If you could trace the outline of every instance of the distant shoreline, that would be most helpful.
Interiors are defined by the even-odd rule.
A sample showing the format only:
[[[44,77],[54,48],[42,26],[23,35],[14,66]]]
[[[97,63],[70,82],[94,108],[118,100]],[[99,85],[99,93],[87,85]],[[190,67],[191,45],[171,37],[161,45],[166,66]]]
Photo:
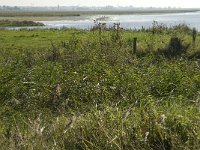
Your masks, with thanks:
[[[43,21],[62,20],[67,18],[68,17],[81,17],[96,15],[143,15],[160,14],[179,13],[191,13],[200,11],[200,9],[145,9],[123,10],[99,10],[79,11],[76,10],[72,11],[0,11],[0,20],[25,21],[23,20],[30,21]]]
[[[125,15],[130,14],[156,14],[171,13],[189,13],[196,12],[200,11],[200,9],[137,9],[135,10],[114,10],[102,11],[98,10],[94,11],[82,11],[78,12],[77,10],[77,13],[84,14],[109,14],[113,15],[112,14],[116,15],[127,14]]]

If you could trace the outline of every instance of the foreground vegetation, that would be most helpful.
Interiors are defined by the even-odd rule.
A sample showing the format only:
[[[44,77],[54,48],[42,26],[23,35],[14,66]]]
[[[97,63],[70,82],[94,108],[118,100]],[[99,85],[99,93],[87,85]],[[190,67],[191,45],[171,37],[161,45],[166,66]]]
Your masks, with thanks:
[[[183,25],[177,26],[170,29],[155,23],[151,29],[138,31],[125,31],[118,27],[104,30],[98,28],[91,31],[75,30],[31,30],[11,31],[1,30],[0,45],[0,114],[0,144],[2,149],[156,149],[200,149],[200,113],[199,109],[200,103],[200,64],[199,60],[200,54],[199,35],[194,37],[195,32]],[[133,37],[137,37],[137,48],[133,49]]]

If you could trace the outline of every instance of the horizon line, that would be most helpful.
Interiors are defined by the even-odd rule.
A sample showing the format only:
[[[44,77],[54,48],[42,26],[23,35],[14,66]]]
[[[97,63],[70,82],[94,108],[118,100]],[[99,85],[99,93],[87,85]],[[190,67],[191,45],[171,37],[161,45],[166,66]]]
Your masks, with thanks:
[[[200,7],[181,7],[171,6],[161,7],[147,6],[149,7],[145,6],[144,7],[140,6],[141,7],[137,6],[130,5],[128,6],[129,5],[125,6],[119,6],[121,5],[117,6],[111,5],[95,6],[96,5],[92,6],[76,5],[60,5],[58,4],[56,5],[45,6],[41,5],[0,5],[1,8],[2,6],[9,7],[59,7],[57,6],[62,7],[82,7],[97,8],[104,8],[109,7],[118,8],[122,7],[127,8],[132,8],[130,7],[135,8],[155,8],[159,9],[157,8],[162,9],[200,9]]]

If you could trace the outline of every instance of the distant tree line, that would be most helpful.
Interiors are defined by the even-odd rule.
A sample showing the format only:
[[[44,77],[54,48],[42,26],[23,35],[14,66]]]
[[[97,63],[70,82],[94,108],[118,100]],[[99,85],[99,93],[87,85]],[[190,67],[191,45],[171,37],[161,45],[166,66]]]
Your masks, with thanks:
[[[0,6],[0,10],[15,10],[13,11],[17,10],[21,10],[19,7],[15,6]]]

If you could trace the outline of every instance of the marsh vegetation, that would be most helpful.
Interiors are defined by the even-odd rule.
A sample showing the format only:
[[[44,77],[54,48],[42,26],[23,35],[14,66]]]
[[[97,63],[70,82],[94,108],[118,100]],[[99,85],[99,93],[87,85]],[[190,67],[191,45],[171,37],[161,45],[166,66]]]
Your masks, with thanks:
[[[0,27],[24,27],[39,26],[44,26],[44,24],[42,23],[31,21],[18,21],[4,20],[0,20]]]

